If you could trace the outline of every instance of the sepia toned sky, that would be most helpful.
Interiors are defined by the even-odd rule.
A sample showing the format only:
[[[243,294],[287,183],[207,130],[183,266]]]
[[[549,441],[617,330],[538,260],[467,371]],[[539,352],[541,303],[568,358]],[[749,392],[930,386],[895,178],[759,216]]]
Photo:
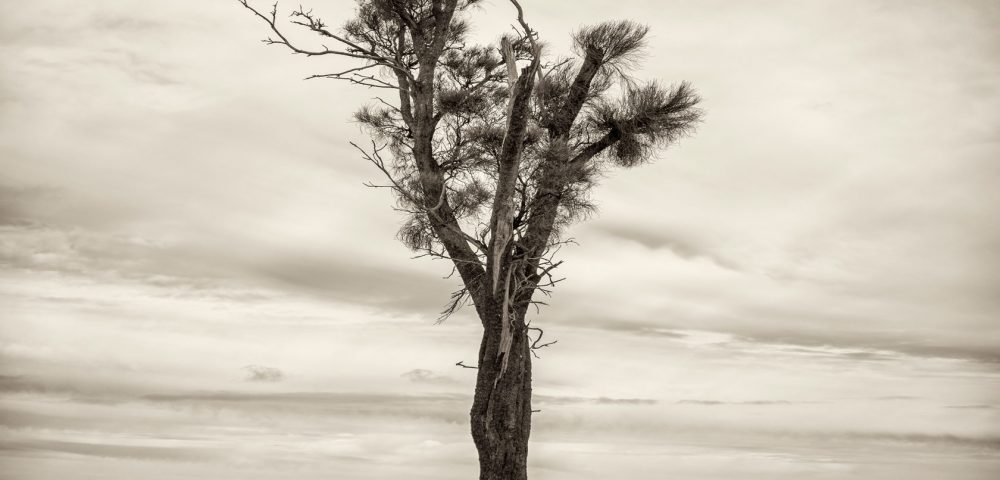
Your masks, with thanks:
[[[570,230],[579,245],[564,250],[561,287],[534,321],[557,341],[535,362],[535,413],[529,464],[532,479],[671,478],[696,480],[993,479],[1000,475],[1000,23],[1000,5],[991,1],[523,1],[528,21],[558,54],[569,54],[569,33],[587,23],[622,18],[644,21],[653,29],[638,78],[692,82],[704,98],[706,118],[696,135],[663,152],[654,164],[610,174],[596,192],[599,214]],[[481,327],[468,310],[437,326],[434,321],[456,283],[442,262],[417,259],[393,238],[400,221],[385,193],[361,185],[378,177],[347,143],[366,139],[349,115],[379,92],[330,81],[302,79],[346,64],[321,58],[306,59],[259,43],[266,28],[233,0],[156,2],[36,0],[5,9],[0,19],[0,468],[9,479],[470,479],[478,463],[467,428],[475,372],[454,366],[475,361]],[[490,0],[472,15],[478,40],[493,41],[514,22],[513,9],[506,1]],[[315,12],[337,25],[354,7],[347,0],[313,0]]]

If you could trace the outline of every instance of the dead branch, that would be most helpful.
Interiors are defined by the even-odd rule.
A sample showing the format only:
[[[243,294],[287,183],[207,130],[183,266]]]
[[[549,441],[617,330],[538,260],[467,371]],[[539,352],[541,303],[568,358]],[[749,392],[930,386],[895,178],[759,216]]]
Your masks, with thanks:
[[[540,358],[535,351],[549,346],[554,344],[558,342],[558,340],[554,340],[550,342],[539,344],[542,339],[544,332],[541,328],[528,326],[526,330],[531,330],[538,331],[538,337],[534,340],[530,346],[530,351],[535,358]]]
[[[333,55],[366,60],[391,69],[412,78],[412,74],[406,66],[396,62],[391,58],[385,57],[352,42],[327,30],[321,20],[315,17],[309,12],[304,11],[301,6],[298,10],[292,12],[290,16],[302,18],[306,21],[293,20],[292,23],[307,27],[310,30],[320,35],[333,39],[347,47],[345,50],[331,49],[323,44],[322,49],[306,49],[292,43],[278,26],[277,18],[278,2],[274,3],[269,14],[265,14],[249,4],[249,0],[237,0],[240,4],[266,23],[278,38],[268,37],[262,42],[269,45],[283,45],[288,48],[294,53],[309,56]]]
[[[470,366],[464,364],[463,361],[460,361],[455,364],[455,365],[463,368],[472,369],[478,369],[478,367]]]

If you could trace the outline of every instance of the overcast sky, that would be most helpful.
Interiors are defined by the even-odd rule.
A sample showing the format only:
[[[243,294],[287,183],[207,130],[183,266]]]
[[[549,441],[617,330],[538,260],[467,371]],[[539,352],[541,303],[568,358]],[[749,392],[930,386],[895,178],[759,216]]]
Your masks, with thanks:
[[[587,23],[628,17],[651,25],[652,33],[639,78],[692,82],[704,98],[705,121],[696,134],[661,154],[655,164],[608,175],[596,193],[600,214],[570,230],[580,245],[564,250],[563,284],[537,321],[558,344],[544,350],[535,367],[536,409],[529,462],[532,479],[991,479],[1000,477],[1000,4],[993,1],[523,1],[528,21],[558,53],[568,53],[569,32]],[[365,138],[349,115],[378,92],[335,82],[301,79],[345,65],[322,58],[307,59],[258,43],[266,28],[233,0],[160,2],[37,0],[5,8],[0,25],[0,470],[10,479],[470,479],[478,469],[467,423],[475,372],[454,366],[475,361],[481,327],[470,311],[433,324],[455,283],[444,263],[416,259],[392,237],[401,222],[384,191],[366,189],[361,182],[378,177],[347,145]],[[490,0],[473,17],[476,38],[493,41],[515,20],[506,1]],[[354,2],[314,0],[312,7],[332,25],[348,17]]]

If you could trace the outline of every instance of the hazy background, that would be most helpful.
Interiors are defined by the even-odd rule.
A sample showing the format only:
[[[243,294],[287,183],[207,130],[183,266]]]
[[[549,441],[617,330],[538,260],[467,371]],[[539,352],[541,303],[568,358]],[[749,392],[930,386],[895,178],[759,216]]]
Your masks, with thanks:
[[[564,250],[566,280],[537,321],[558,344],[544,350],[535,368],[536,405],[530,462],[532,479],[991,479],[1000,476],[1000,46],[1000,4],[993,1],[523,1],[529,22],[558,53],[568,53],[569,33],[583,24],[616,18],[637,19],[653,27],[641,79],[691,80],[705,98],[706,120],[699,132],[646,167],[611,174],[596,193],[601,214],[571,231],[581,246]],[[38,0],[6,3],[0,27],[0,472],[9,479],[474,479],[478,465],[466,423],[475,373],[453,364],[475,362],[480,326],[468,311],[436,326],[434,320],[455,285],[444,263],[413,259],[392,237],[399,224],[386,193],[361,186],[377,176],[347,145],[365,138],[349,114],[379,92],[304,76],[335,71],[342,62],[296,57],[258,42],[266,28],[233,0],[155,2]],[[503,0],[490,0],[475,17],[477,38],[493,40],[513,23],[513,8]],[[308,3],[332,25],[347,17],[354,2],[313,0]]]

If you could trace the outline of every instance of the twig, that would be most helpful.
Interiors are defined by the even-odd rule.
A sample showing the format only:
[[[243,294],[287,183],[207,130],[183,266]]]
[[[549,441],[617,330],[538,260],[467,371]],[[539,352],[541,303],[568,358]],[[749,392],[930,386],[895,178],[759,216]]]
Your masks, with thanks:
[[[534,351],[552,345],[558,342],[558,340],[554,340],[543,344],[539,344],[544,334],[544,332],[541,328],[528,326],[527,329],[530,330],[534,330],[539,332],[538,336],[533,342],[530,346],[530,350],[532,354],[535,358],[540,358],[536,352]]]

